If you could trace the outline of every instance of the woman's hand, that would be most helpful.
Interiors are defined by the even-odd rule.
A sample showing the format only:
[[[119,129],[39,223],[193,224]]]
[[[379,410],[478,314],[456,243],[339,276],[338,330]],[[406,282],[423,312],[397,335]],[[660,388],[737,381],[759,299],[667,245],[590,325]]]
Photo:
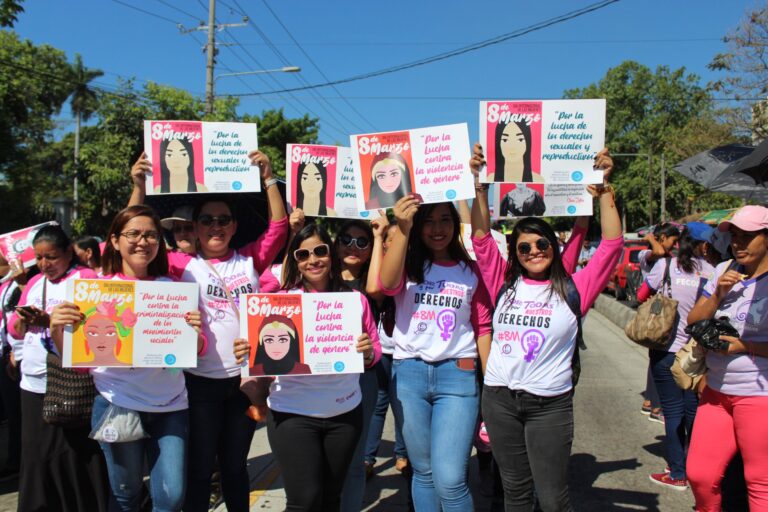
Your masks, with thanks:
[[[413,224],[413,219],[418,210],[420,202],[419,198],[414,193],[400,198],[395,204],[393,208],[393,212],[402,233],[407,236]]]
[[[729,343],[729,345],[726,350],[722,351],[725,355],[729,355],[742,353],[749,352],[749,349],[744,342],[740,339],[735,337],[722,335],[720,339]]]
[[[50,325],[51,329],[62,328],[65,326],[75,325],[83,321],[85,318],[76,305],[68,302],[62,302],[54,307],[50,316]]]
[[[301,208],[295,208],[289,216],[289,224],[291,233],[295,234],[299,232],[304,227],[305,223],[305,214]]]
[[[374,239],[382,239],[389,225],[388,219],[384,210],[379,210],[379,217],[371,221],[371,226],[373,234]]]
[[[263,182],[274,177],[269,157],[264,153],[260,151],[256,150],[248,154],[248,157],[251,161],[251,165],[258,166],[260,171],[260,175]]]
[[[604,177],[603,179],[605,184],[607,184],[610,176],[612,174],[614,166],[613,160],[608,149],[609,148],[604,148],[596,154],[594,168],[603,171]]]
[[[736,284],[742,281],[743,275],[732,269],[726,272],[718,278],[717,284],[714,295],[718,301],[722,301]]]
[[[234,341],[234,346],[233,351],[236,358],[236,363],[241,366],[248,356],[250,349],[250,345],[247,339],[239,338]]]
[[[152,169],[151,162],[147,159],[147,155],[143,152],[139,157],[132,167],[130,173],[134,186],[138,188],[145,189],[147,174],[151,174]]]
[[[201,333],[202,321],[202,316],[199,310],[189,312],[185,313],[184,318],[187,324],[193,328],[197,333]]]
[[[363,354],[365,359],[366,363],[372,360],[374,352],[373,346],[370,337],[365,332],[358,337],[358,342],[356,348],[357,352]]]
[[[478,183],[480,179],[480,173],[482,169],[486,164],[486,161],[484,157],[482,145],[479,143],[475,143],[473,150],[473,154],[470,160],[470,168],[473,175],[475,179],[475,183]]]

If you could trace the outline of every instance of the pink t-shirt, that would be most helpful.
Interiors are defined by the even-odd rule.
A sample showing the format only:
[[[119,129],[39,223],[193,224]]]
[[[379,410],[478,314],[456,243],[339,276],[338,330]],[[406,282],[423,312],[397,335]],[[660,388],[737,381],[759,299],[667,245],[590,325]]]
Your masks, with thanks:
[[[578,321],[566,302],[550,289],[550,281],[537,281],[524,278],[518,278],[513,301],[510,288],[496,305],[496,298],[504,286],[507,263],[502,257],[491,235],[472,239],[479,267],[494,306],[493,321],[493,338],[484,383],[490,386],[505,386],[514,390],[523,390],[539,396],[556,396],[572,389],[571,359],[574,352]],[[581,299],[582,316],[586,314],[608,281],[621,253],[623,237],[611,240],[603,240],[586,266],[572,277]]]
[[[231,250],[224,258],[207,260],[199,255],[191,255],[178,252],[168,254],[170,275],[182,282],[196,282],[200,287],[199,308],[203,317],[203,332],[208,342],[208,349],[205,355],[199,358],[197,368],[185,370],[190,373],[204,377],[221,379],[240,376],[240,367],[236,362],[233,350],[234,340],[239,337],[239,311],[234,311],[225,291],[225,286],[233,298],[235,306],[239,308],[239,295],[246,293],[259,293],[259,276],[267,269],[286,242],[288,230],[288,222],[285,218],[278,221],[271,221],[266,231],[255,241],[238,250]],[[211,270],[209,263],[215,270]]]
[[[738,282],[720,303],[714,318],[725,316],[739,332],[743,341],[758,343],[768,342],[768,272],[754,278]],[[726,394],[740,396],[768,396],[768,358],[745,353],[726,355],[709,350],[706,357],[707,371],[707,385],[715,390]],[[703,295],[708,298],[715,292],[718,278],[729,268],[730,260],[718,265],[712,278],[704,288]]]

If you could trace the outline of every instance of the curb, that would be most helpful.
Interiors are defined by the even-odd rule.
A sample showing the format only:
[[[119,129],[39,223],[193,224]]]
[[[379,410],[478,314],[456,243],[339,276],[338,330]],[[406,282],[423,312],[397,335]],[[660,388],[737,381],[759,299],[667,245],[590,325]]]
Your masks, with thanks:
[[[629,321],[636,315],[636,311],[628,306],[619,302],[613,298],[601,293],[595,302],[593,307],[609,320],[623,330]]]

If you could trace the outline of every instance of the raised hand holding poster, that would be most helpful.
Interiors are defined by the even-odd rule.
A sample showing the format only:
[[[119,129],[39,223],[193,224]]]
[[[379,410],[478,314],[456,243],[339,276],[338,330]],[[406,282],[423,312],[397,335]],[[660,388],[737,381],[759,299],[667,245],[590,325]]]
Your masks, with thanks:
[[[355,176],[353,168],[351,149],[345,147],[303,144],[287,144],[286,178],[288,201],[292,207],[302,209],[305,215],[316,217],[334,217],[360,219],[373,219],[379,216],[378,212],[359,211],[357,197],[358,189],[355,185]]]
[[[494,218],[522,217],[533,216],[539,217],[552,216],[571,216],[592,215],[593,200],[585,185],[571,184],[515,183],[496,183],[491,187],[490,194]]]
[[[480,139],[484,149],[487,164],[486,171],[481,177],[483,182],[526,183],[580,183],[589,184],[602,182],[602,171],[593,170],[594,157],[604,147],[606,103],[604,99],[577,100],[480,101]]]
[[[358,194],[358,207],[361,211],[392,207],[402,197],[412,192],[419,193],[424,204],[474,198],[473,178],[469,166],[470,150],[467,124],[466,123],[400,131],[350,136]]]
[[[247,294],[240,303],[241,313],[241,336],[249,340],[250,348],[248,367],[243,367],[242,376],[319,375],[350,373],[361,373],[364,369],[363,355],[356,351],[357,340],[362,330],[362,309],[359,293],[329,293],[289,294]]]
[[[228,123],[193,121],[144,121],[144,150],[152,164],[152,177],[146,181],[146,194],[182,194],[200,192],[257,192],[261,189],[259,168],[251,165],[247,155],[258,148],[256,123]]]
[[[187,324],[184,318],[185,313],[198,310],[198,288],[195,284],[158,281],[131,281],[84,279],[76,279],[67,283],[69,300],[79,307],[85,318],[79,325],[65,329],[63,363],[64,367],[165,367],[188,368],[197,366],[197,332]]]
[[[0,251],[7,262],[11,263],[15,260],[21,260],[23,267],[30,267],[34,265],[36,261],[32,241],[39,230],[44,227],[50,225],[57,225],[57,222],[48,222],[8,233],[0,235]]]

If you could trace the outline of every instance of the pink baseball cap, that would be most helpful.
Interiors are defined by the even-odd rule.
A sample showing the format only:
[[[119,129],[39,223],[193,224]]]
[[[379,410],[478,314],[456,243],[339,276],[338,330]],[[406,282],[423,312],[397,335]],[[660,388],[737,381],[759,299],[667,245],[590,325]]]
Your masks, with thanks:
[[[731,225],[735,226],[741,230],[749,232],[760,231],[764,229],[768,229],[768,208],[756,205],[748,205],[737,210],[731,219],[720,223],[717,228],[721,231],[728,231]]]

